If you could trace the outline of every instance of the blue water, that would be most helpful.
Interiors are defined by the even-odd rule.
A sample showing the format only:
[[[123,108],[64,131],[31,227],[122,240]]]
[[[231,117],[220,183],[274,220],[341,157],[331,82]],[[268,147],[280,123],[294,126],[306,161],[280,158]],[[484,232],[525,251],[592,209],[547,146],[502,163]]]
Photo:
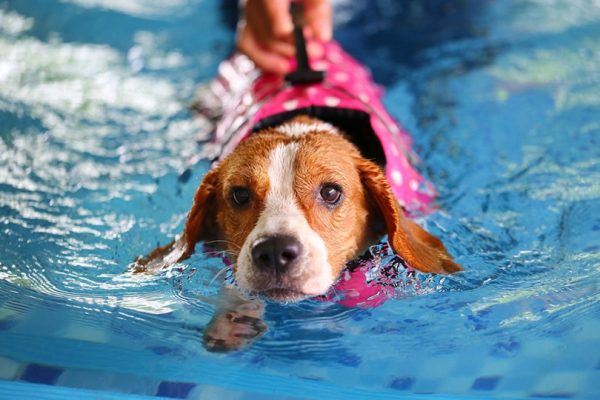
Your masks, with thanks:
[[[0,378],[108,391],[182,398],[337,398],[372,399],[423,394],[492,397],[600,397],[600,6],[597,1],[569,0],[336,1],[336,39],[373,71],[376,80],[386,86],[386,107],[413,134],[421,170],[438,188],[440,209],[422,222],[441,238],[466,270],[425,292],[400,294],[376,309],[347,309],[334,304],[311,301],[284,306],[269,303],[265,319],[271,329],[251,347],[233,354],[210,354],[201,347],[200,334],[214,312],[220,282],[212,279],[224,264],[196,254],[179,269],[144,278],[126,273],[129,262],[180,231],[197,184],[209,166],[205,161],[189,164],[198,151],[195,140],[208,134],[208,122],[193,118],[187,108],[197,86],[214,76],[218,63],[231,52],[236,9],[234,2],[200,1],[28,0],[0,2]],[[188,181],[179,177],[188,167],[192,172]]]

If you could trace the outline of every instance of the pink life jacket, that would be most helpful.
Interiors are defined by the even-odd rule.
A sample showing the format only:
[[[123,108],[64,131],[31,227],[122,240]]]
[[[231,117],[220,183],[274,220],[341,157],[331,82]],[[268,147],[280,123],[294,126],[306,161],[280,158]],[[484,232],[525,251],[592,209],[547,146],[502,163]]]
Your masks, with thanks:
[[[291,85],[281,76],[261,73],[245,55],[238,53],[220,64],[218,75],[208,86],[199,91],[195,109],[215,122],[215,127],[210,142],[205,144],[205,155],[217,162],[223,159],[242,141],[254,132],[280,124],[297,115],[308,115],[318,118],[342,129],[367,158],[383,158],[388,181],[399,202],[408,212],[427,213],[435,194],[434,187],[416,171],[411,162],[418,160],[411,148],[411,138],[386,111],[381,102],[383,89],[372,81],[369,71],[350,56],[334,41],[323,43],[322,57],[310,60],[311,69],[325,71],[325,79],[321,82],[303,85]],[[370,285],[364,267],[345,271],[342,278],[334,287],[337,298],[328,295],[321,298],[335,301],[348,306],[375,306],[385,302],[381,284]],[[341,301],[337,297],[343,292],[353,294]]]

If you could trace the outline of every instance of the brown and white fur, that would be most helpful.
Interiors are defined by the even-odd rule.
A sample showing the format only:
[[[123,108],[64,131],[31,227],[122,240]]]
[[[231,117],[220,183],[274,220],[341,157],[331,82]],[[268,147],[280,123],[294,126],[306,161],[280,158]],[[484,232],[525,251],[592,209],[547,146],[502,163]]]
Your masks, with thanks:
[[[233,270],[236,283],[245,292],[278,301],[291,302],[323,294],[336,282],[347,262],[357,257],[387,232],[392,249],[413,268],[429,273],[449,273],[461,270],[448,253],[441,241],[405,217],[380,167],[361,156],[359,150],[332,125],[306,116],[299,116],[274,128],[269,128],[252,135],[206,175],[198,189],[182,235],[170,244],[157,249],[147,257],[136,262],[136,271],[156,271],[190,257],[198,241],[222,242],[224,250],[233,255]],[[212,350],[229,350],[241,347],[266,328],[261,320],[263,306],[255,299],[250,300],[229,287],[228,297],[205,332],[205,345]]]

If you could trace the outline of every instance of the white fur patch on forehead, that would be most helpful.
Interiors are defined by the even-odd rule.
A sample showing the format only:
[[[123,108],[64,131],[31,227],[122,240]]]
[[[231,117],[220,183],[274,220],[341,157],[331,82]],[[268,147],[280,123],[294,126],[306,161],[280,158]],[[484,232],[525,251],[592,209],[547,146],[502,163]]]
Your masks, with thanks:
[[[326,132],[334,134],[339,134],[339,130],[332,125],[328,123],[320,121],[316,121],[312,122],[293,122],[285,123],[275,128],[275,131],[292,137],[299,137],[307,134],[313,132]]]
[[[266,238],[281,235],[289,235],[301,242],[303,250],[293,271],[289,272],[289,277],[296,280],[296,287],[308,296],[322,295],[333,283],[332,268],[328,261],[328,255],[326,246],[323,240],[311,227],[296,197],[294,189],[296,158],[301,145],[298,141],[286,144],[279,144],[270,152],[268,170],[269,188],[263,209],[254,228],[244,242],[237,260],[237,269],[235,273],[235,278],[240,287],[252,290],[256,275],[260,273],[253,264],[252,250],[255,246]]]
[[[295,161],[299,145],[298,143],[290,143],[288,144],[279,144],[273,149],[269,157],[269,163],[268,172],[270,183],[269,192],[267,196],[267,208],[269,206],[278,208],[286,205],[295,204],[293,186],[295,174]]]

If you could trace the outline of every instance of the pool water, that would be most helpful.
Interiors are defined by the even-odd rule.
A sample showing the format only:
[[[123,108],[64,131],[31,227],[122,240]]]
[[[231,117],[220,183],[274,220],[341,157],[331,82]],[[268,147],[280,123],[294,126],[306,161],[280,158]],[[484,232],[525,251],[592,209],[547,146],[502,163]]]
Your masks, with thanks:
[[[593,0],[479,0],[335,1],[336,39],[373,71],[375,79],[386,87],[385,103],[391,113],[413,134],[422,172],[437,186],[440,208],[421,222],[442,239],[466,270],[421,291],[407,289],[376,308],[348,308],[328,302],[308,301],[292,305],[268,304],[265,319],[271,329],[248,349],[228,354],[207,353],[201,345],[202,330],[214,312],[221,279],[212,279],[224,266],[220,259],[197,254],[176,269],[144,278],[126,273],[130,261],[180,232],[195,189],[209,164],[194,160],[200,149],[196,142],[211,131],[208,121],[193,118],[187,107],[197,86],[214,76],[218,64],[232,50],[236,8],[232,1],[170,0],[29,0],[0,2],[0,398],[117,398],[127,395],[197,399],[381,399],[405,397],[600,398],[600,378],[600,2]]]

